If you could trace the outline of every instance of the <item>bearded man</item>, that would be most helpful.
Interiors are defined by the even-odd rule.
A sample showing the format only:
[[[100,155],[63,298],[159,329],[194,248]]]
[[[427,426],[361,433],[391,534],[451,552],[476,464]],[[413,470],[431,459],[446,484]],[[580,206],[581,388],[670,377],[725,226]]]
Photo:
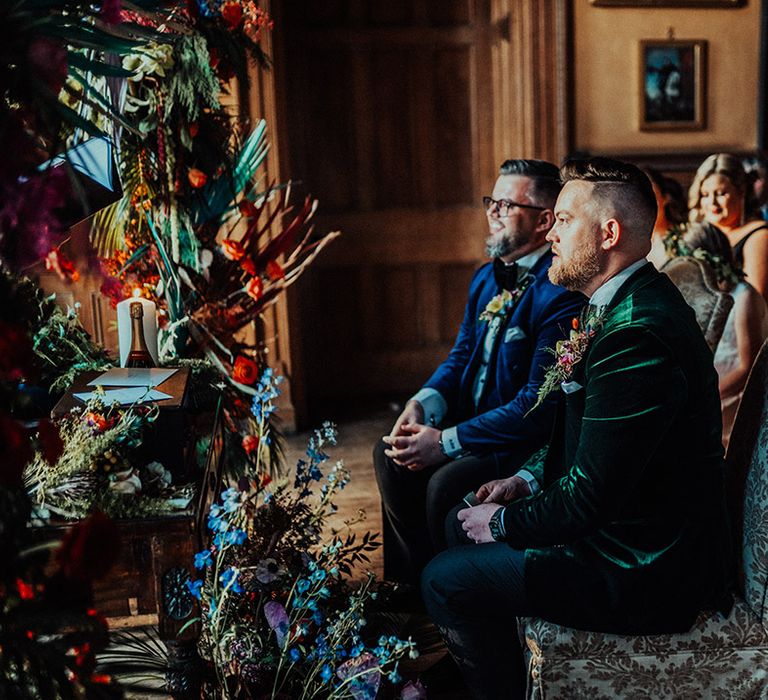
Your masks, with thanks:
[[[633,165],[595,158],[567,163],[560,172],[564,185],[555,209],[556,222],[548,235],[555,256],[548,275],[554,283],[590,296],[590,303],[567,344],[561,345],[545,386],[555,388],[560,400],[551,443],[524,466],[536,479],[516,475],[484,484],[476,494],[482,504],[451,514],[457,539],[466,543],[439,554],[425,569],[421,585],[425,603],[476,698],[524,698],[525,687],[522,655],[515,631],[515,616],[535,616],[579,629],[622,634],[648,634],[686,631],[703,608],[728,609],[732,558],[724,492],[718,382],[712,358],[693,313],[671,281],[645,261],[657,208],[648,178]]]
[[[445,515],[469,492],[489,480],[514,474],[529,456],[543,445],[551,430],[555,403],[549,399],[527,419],[523,418],[534,405],[543,377],[543,368],[552,359],[547,350],[569,332],[571,319],[584,304],[584,296],[554,286],[546,275],[553,257],[545,237],[554,222],[553,207],[560,189],[557,167],[540,160],[509,160],[503,163],[491,197],[483,198],[489,230],[485,248],[493,260],[479,269],[471,282],[465,314],[453,350],[419,392],[408,403],[389,434],[374,449],[375,470],[383,504],[385,578],[417,585],[421,570],[434,553],[443,548]]]

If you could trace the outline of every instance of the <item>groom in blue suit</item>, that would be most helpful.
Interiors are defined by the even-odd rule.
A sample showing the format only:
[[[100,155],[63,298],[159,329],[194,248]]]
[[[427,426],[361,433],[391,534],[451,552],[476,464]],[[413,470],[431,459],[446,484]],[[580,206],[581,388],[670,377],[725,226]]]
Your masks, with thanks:
[[[555,405],[551,398],[529,415],[552,357],[547,349],[566,336],[585,301],[584,296],[553,285],[547,278],[552,256],[545,238],[554,222],[553,208],[560,190],[558,167],[540,160],[508,160],[503,163],[491,197],[483,198],[489,229],[486,248],[491,261],[475,272],[465,313],[453,350],[420,391],[411,398],[389,434],[374,448],[374,463],[383,506],[385,578],[417,584],[421,570],[435,552],[445,548],[444,517],[465,495],[486,481],[514,474],[533,452],[545,444],[552,427]]]

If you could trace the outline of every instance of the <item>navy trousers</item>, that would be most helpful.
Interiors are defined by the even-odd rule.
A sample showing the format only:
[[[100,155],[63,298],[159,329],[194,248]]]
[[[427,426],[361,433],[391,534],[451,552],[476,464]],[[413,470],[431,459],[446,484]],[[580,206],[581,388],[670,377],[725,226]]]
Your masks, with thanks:
[[[441,633],[451,654],[458,663],[467,686],[477,700],[511,700],[525,697],[526,672],[517,630],[516,617],[536,615],[526,597],[524,581],[524,551],[514,549],[504,543],[460,544],[468,541],[456,517],[457,508],[451,512],[446,521],[448,545],[457,545],[437,555],[426,567],[422,576],[422,594],[427,611]]]

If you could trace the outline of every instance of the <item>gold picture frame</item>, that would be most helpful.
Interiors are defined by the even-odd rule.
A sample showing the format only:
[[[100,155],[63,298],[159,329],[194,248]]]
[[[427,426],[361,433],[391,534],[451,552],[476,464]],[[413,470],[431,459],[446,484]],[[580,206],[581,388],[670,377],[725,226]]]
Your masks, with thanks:
[[[639,128],[643,131],[691,130],[702,130],[706,128],[706,64],[707,40],[669,40],[640,40],[639,81]]]

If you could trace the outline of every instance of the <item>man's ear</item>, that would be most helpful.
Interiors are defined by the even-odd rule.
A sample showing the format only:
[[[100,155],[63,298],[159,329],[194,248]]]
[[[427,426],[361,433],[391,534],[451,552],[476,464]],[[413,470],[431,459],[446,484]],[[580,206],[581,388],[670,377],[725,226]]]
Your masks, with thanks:
[[[536,226],[537,232],[541,232],[544,234],[548,233],[555,223],[555,217],[553,211],[549,209],[545,209],[540,212],[537,219]]]
[[[608,250],[616,246],[620,240],[623,232],[622,225],[614,218],[604,221],[601,227],[601,250]]]

